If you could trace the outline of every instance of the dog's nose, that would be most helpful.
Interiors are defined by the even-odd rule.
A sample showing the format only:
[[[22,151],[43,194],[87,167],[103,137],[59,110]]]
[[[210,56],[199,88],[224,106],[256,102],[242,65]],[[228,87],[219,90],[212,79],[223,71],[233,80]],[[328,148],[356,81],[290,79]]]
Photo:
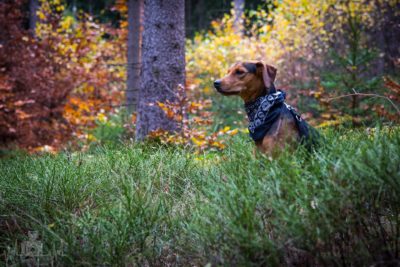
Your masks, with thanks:
[[[220,89],[221,87],[221,81],[220,80],[216,80],[214,83],[214,87],[217,89]]]

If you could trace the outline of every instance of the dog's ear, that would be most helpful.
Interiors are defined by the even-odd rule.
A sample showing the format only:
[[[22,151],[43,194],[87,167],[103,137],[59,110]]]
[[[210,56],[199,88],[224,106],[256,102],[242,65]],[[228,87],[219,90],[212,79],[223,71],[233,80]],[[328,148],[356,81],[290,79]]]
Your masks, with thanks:
[[[259,72],[262,76],[265,87],[269,89],[275,80],[277,72],[277,69],[274,67],[270,65],[265,64],[262,62],[258,62],[256,63],[258,74]]]

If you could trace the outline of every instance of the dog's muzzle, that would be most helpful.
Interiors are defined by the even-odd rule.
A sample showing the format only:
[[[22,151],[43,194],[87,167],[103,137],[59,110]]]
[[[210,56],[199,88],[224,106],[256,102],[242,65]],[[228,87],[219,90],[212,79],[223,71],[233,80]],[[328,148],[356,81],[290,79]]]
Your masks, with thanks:
[[[222,92],[220,91],[221,89],[221,81],[220,80],[216,80],[215,82],[214,80],[214,86],[217,91]]]

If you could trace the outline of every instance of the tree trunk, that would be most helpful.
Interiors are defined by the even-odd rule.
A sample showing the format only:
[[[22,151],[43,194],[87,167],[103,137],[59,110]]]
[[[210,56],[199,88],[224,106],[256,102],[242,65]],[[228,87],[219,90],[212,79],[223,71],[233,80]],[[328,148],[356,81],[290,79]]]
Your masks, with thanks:
[[[244,8],[245,0],[234,0],[234,11],[235,15],[234,20],[234,28],[236,33],[238,34],[242,34],[243,32],[243,19],[242,17],[244,12]]]
[[[76,19],[77,15],[77,5],[76,0],[73,0],[72,3],[72,11],[73,17],[75,17]]]
[[[93,10],[93,0],[88,0],[88,11],[91,17],[92,16],[94,15]]]
[[[128,29],[127,60],[128,64],[127,73],[127,80],[126,103],[129,114],[136,110],[138,95],[140,84],[140,76],[141,44],[141,11],[143,4],[143,0],[128,0]]]
[[[385,48],[384,52],[385,54],[386,72],[395,74],[399,72],[399,67],[398,60],[400,57],[400,45],[399,47],[400,39],[400,17],[397,12],[400,10],[400,2],[397,2],[394,7],[390,7],[388,3],[384,3],[384,7],[386,10],[383,25],[382,32],[384,33],[385,43]]]
[[[39,5],[39,0],[30,0],[29,6],[30,10],[29,21],[29,27],[33,34],[34,35],[35,35],[37,20],[37,12]]]
[[[164,102],[167,100],[174,100],[176,90],[179,84],[185,85],[185,51],[184,0],[144,0],[144,10],[142,54],[142,67],[141,84],[139,92],[139,100],[136,130],[136,140],[142,140],[151,131],[158,129],[173,131],[179,131],[178,123],[167,118],[163,111],[157,106],[157,102]]]

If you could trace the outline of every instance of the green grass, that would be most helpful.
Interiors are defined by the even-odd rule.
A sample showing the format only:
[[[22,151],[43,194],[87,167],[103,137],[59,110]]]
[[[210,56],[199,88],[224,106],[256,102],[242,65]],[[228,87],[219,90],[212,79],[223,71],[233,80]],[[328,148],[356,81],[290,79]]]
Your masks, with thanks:
[[[97,147],[88,152],[38,156],[18,155],[2,159],[0,163],[0,248],[1,262],[17,263],[21,260],[11,252],[28,239],[28,231],[37,231],[45,253],[51,254],[60,266],[133,266],[198,265],[226,266],[329,265],[351,265],[358,266],[399,263],[400,254],[400,129],[385,129],[368,134],[364,131],[343,132],[325,131],[326,143],[318,151],[310,155],[301,150],[291,153],[285,150],[279,158],[272,160],[260,155],[254,157],[252,144],[247,136],[236,136],[224,151],[195,154],[193,150],[149,144],[134,144],[109,147]]]

